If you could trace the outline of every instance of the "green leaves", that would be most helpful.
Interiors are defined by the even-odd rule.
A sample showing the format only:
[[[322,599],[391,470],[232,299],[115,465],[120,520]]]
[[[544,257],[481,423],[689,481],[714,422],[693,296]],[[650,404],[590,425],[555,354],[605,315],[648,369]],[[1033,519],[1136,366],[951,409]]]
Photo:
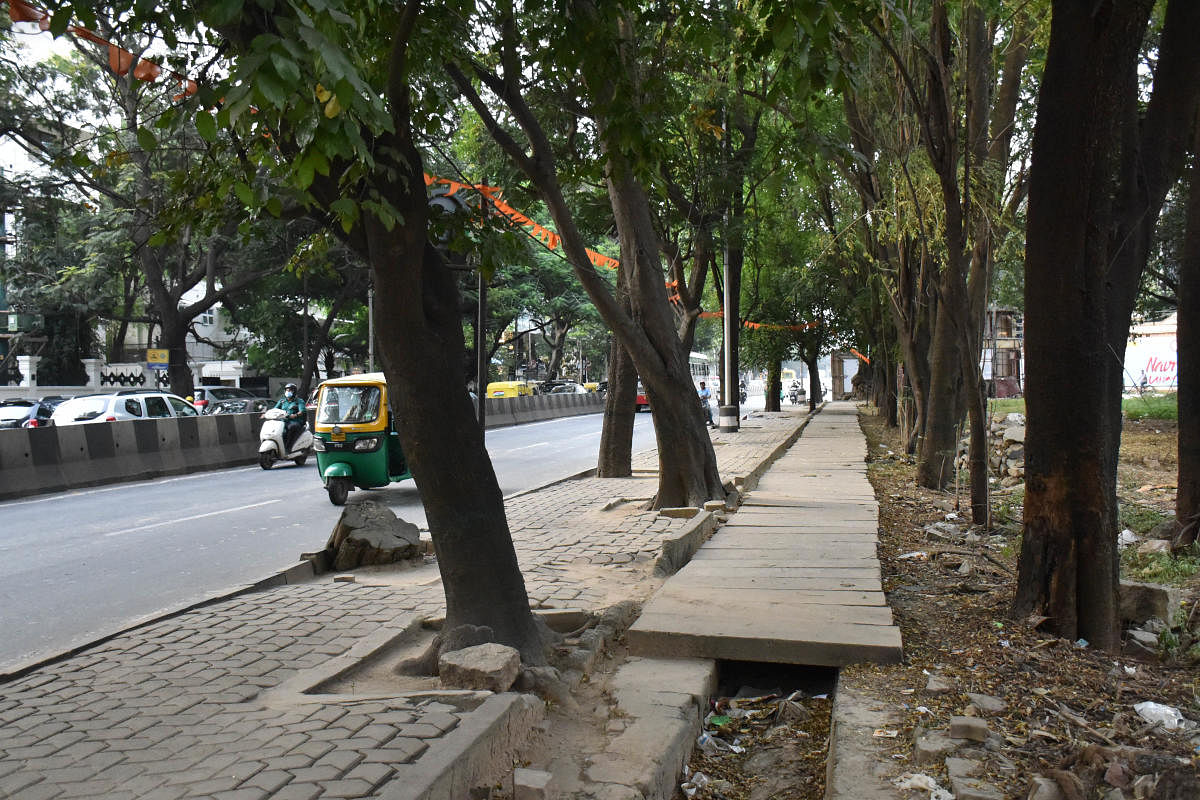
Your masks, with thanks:
[[[201,110],[197,110],[194,115],[194,121],[197,131],[201,138],[207,142],[212,143],[216,141],[216,123],[212,115],[205,111]]]

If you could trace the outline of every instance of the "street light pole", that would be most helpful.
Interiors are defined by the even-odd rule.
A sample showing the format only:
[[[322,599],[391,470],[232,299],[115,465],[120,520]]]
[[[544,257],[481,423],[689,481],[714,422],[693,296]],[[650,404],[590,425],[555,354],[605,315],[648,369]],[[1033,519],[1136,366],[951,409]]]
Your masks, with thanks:
[[[375,369],[374,326],[373,299],[374,297],[373,284],[368,286],[368,372],[373,373]]]

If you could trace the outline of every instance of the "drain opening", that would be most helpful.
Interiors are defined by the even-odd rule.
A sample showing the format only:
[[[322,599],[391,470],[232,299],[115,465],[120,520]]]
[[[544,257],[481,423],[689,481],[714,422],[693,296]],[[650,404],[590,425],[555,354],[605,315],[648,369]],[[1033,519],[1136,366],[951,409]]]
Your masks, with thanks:
[[[754,662],[718,661],[718,689],[710,704],[677,798],[787,798],[791,800],[819,800],[824,797],[832,699],[838,673],[836,668]]]

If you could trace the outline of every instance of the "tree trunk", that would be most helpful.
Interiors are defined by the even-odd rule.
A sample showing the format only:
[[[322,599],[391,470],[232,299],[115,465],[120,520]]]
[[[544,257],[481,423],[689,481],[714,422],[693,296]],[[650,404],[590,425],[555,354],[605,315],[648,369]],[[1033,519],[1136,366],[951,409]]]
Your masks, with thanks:
[[[765,395],[765,411],[776,412],[781,411],[780,396],[782,389],[782,362],[772,358],[767,367],[767,376],[764,389]]]
[[[606,165],[609,192],[621,245],[621,269],[626,272],[633,316],[640,321],[654,355],[645,348],[627,349],[643,382],[654,419],[659,458],[659,485],[654,507],[701,506],[708,500],[723,500],[725,495],[705,417],[696,397],[687,355],[682,350],[665,292],[662,269],[656,264],[660,249],[652,224],[648,199],[624,157],[610,151]],[[639,364],[639,358],[650,356],[649,364]]]
[[[550,346],[551,352],[547,374],[547,379],[557,379],[562,364],[567,336],[571,326],[555,318],[551,323],[552,333],[545,338]]]
[[[188,330],[186,323],[179,314],[166,314],[161,321],[160,348],[168,350],[168,364],[167,375],[171,392],[185,398],[194,395],[194,377],[188,362],[188,356],[186,338]]]
[[[1017,617],[1038,611],[1050,617],[1053,630],[1067,639],[1084,638],[1105,651],[1118,648],[1116,507],[1107,442],[1114,435],[1102,410],[1110,355],[1106,352],[1105,289],[1108,267],[1106,237],[1095,232],[1108,230],[1116,177],[1106,170],[1117,154],[1140,44],[1152,2],[1117,4],[1102,16],[1093,16],[1079,2],[1056,2],[1034,133],[1027,230],[1025,307],[1026,387],[1027,418],[1025,528],[1014,607]]]
[[[819,354],[814,354],[809,357],[806,353],[804,359],[809,375],[809,404],[810,412],[815,412],[817,404],[821,401],[822,391],[818,369],[818,364]]]
[[[387,311],[378,315],[378,340],[400,438],[426,512],[446,596],[445,633],[465,624],[490,628],[492,640],[517,648],[526,664],[545,664],[546,654],[540,632],[533,617],[506,520],[503,498],[458,367],[465,357],[456,281],[435,249],[426,242],[426,202],[420,154],[405,136],[390,144],[403,159],[391,166],[400,176],[386,184],[386,194],[405,220],[390,231],[373,215],[363,220],[368,245],[365,255],[372,267],[378,307]],[[395,112],[401,125],[408,120]]]
[[[1178,430],[1178,464],[1176,518],[1179,528],[1174,544],[1176,551],[1195,543],[1200,526],[1200,165],[1194,162],[1189,189],[1184,247],[1179,269],[1177,294]],[[1200,159],[1200,125],[1192,149],[1194,158]]]
[[[929,361],[930,371],[928,406],[924,423],[924,435],[920,438],[918,448],[917,479],[919,485],[932,489],[944,489],[953,475],[964,392],[961,349],[963,344],[947,308],[948,300],[944,295],[946,290],[953,291],[948,280],[942,280],[943,295],[933,337]]]
[[[632,476],[632,438],[636,413],[637,374],[631,359],[614,336],[610,344],[608,380],[603,424],[597,466],[597,476],[603,478],[623,478]]]

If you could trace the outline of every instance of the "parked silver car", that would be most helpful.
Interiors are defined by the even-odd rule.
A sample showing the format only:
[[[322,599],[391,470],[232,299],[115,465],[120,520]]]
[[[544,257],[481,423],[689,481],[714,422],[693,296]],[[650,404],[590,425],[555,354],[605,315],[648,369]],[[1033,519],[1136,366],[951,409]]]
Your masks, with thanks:
[[[51,418],[54,425],[58,426],[110,421],[193,416],[198,416],[198,410],[177,395],[161,392],[126,391],[112,394],[85,395],[65,401],[56,408]]]

